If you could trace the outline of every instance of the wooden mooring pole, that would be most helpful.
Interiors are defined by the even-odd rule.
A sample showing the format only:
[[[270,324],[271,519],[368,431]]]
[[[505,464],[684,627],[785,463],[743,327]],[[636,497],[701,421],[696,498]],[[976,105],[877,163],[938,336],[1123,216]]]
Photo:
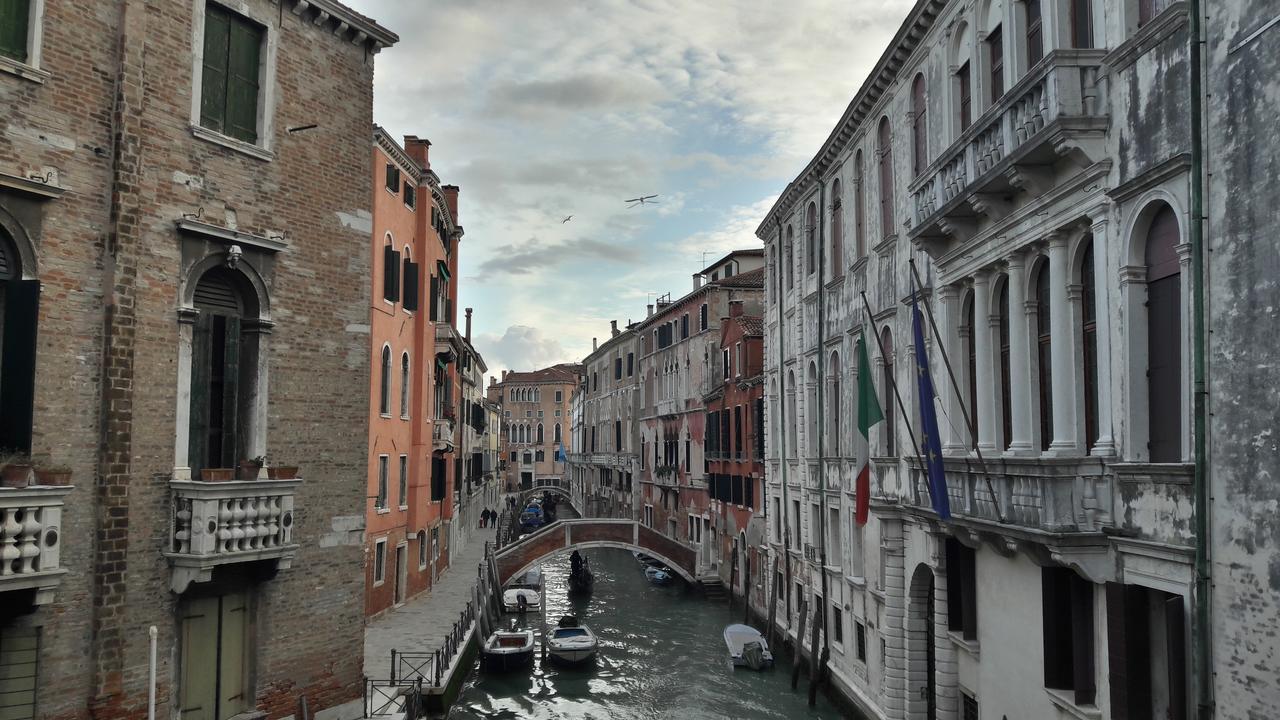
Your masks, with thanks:
[[[799,625],[795,643],[793,659],[793,667],[791,679],[791,689],[794,691],[797,687],[802,659],[803,641],[807,615],[807,600],[802,597],[799,601]]]

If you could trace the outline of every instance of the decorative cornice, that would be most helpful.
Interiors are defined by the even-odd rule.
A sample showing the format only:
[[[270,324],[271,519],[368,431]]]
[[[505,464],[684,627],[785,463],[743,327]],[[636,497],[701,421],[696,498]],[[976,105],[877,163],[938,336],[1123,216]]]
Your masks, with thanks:
[[[354,45],[361,45],[374,53],[399,41],[398,35],[382,26],[372,19],[362,15],[335,0],[288,0],[292,12],[301,18],[309,20],[318,27],[326,28],[335,35],[349,41]]]
[[[175,225],[180,232],[203,237],[207,240],[211,240],[227,244],[240,244],[250,246],[271,253],[275,253],[288,249],[288,244],[281,241],[190,219],[184,218],[176,221]]]
[[[401,171],[410,176],[416,186],[421,183],[423,176],[423,170],[407,153],[399,143],[395,141],[385,129],[375,123],[373,127],[375,144],[394,162],[400,167]]]
[[[58,186],[55,181],[47,183],[41,178],[27,178],[0,172],[0,188],[38,197],[45,199],[56,199],[66,192],[66,188]]]

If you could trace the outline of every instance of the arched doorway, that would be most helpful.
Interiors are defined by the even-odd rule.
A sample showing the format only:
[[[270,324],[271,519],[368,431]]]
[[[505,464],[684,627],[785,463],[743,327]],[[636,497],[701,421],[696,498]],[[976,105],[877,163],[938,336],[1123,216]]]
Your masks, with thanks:
[[[1147,291],[1147,323],[1149,455],[1150,462],[1179,462],[1182,458],[1182,427],[1181,296],[1180,263],[1176,248],[1179,243],[1179,228],[1176,215],[1170,205],[1162,204],[1152,217],[1145,242],[1145,256]]]
[[[15,239],[0,226],[0,407],[5,408],[0,414],[0,454],[11,451],[25,454],[31,451],[34,398],[37,327],[39,296],[39,281],[34,279],[24,279],[24,269]]]
[[[233,468],[253,455],[254,421],[253,412],[258,370],[258,311],[255,293],[241,273],[224,267],[215,267],[202,274],[194,290],[193,304],[196,311],[192,332],[188,464],[194,477],[202,468]]]
[[[935,594],[933,573],[930,567],[922,563],[915,569],[911,580],[906,632],[908,665],[907,680],[908,717],[936,720],[937,714],[934,598]]]

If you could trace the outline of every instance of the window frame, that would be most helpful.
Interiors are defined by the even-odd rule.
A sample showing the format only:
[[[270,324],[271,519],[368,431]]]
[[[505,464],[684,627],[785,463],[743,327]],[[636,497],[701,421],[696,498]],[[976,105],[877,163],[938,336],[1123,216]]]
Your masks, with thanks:
[[[385,583],[386,557],[387,538],[377,538],[374,543],[373,586],[378,587]]]
[[[374,500],[375,510],[380,513],[388,511],[389,491],[389,454],[378,454],[378,471],[377,490]]]
[[[275,106],[279,36],[275,15],[267,9],[247,5],[235,8],[210,0],[193,0],[191,107],[189,121],[189,129],[193,136],[264,161],[274,160]],[[208,4],[213,4],[231,13],[245,18],[263,28],[263,46],[260,50],[259,66],[256,141],[250,143],[201,125],[205,22]]]
[[[0,71],[9,73],[24,79],[42,84],[53,75],[41,68],[45,6],[45,0],[28,0],[27,12],[28,16],[23,51],[25,56],[22,60],[0,53]]]
[[[407,510],[408,506],[409,482],[409,461],[407,453],[398,455],[398,484],[399,500],[398,507],[402,510]]]

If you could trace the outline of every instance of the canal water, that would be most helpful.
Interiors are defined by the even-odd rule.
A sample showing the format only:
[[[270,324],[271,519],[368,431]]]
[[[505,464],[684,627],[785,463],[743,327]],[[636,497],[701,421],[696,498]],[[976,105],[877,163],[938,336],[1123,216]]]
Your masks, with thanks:
[[[807,687],[803,679],[794,693],[790,688],[790,667],[781,656],[777,667],[761,672],[731,667],[721,635],[725,625],[743,620],[741,603],[730,615],[727,603],[711,603],[677,583],[665,588],[649,584],[638,562],[627,551],[610,549],[583,550],[597,579],[590,598],[567,598],[568,556],[562,556],[544,564],[548,625],[554,626],[562,615],[574,614],[598,636],[602,647],[594,664],[581,668],[563,668],[535,659],[533,668],[505,675],[476,671],[468,678],[449,718],[532,719],[568,718],[630,720],[640,718],[720,719],[783,718],[841,718],[840,711],[820,696],[814,710],[807,706]],[[531,615],[525,622],[539,629],[540,617]]]

